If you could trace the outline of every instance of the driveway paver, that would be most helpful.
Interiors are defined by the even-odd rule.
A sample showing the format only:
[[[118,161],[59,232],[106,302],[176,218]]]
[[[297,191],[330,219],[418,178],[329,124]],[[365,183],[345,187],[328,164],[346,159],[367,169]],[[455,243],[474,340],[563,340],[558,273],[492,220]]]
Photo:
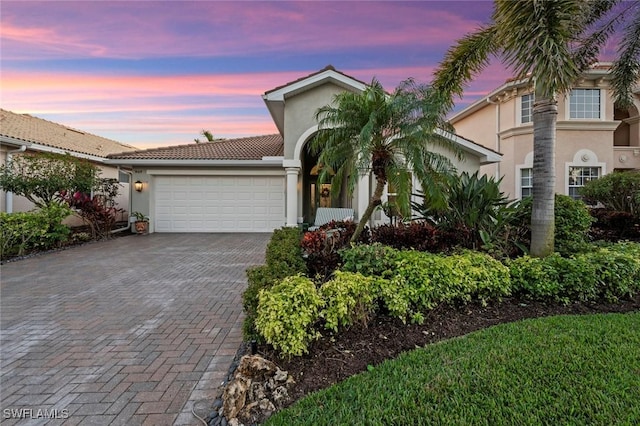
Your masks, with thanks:
[[[242,340],[242,312],[241,295],[246,285],[245,268],[262,263],[269,234],[153,234],[114,239],[6,264],[0,267],[0,424],[128,425],[201,425],[191,412],[193,406],[203,400],[213,401]]]

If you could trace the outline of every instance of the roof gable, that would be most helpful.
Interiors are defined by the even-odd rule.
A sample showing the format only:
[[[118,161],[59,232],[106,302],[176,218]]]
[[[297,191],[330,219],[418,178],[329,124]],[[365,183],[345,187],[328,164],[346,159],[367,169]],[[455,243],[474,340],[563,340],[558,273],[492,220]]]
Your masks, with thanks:
[[[328,66],[318,71],[283,85],[267,91],[262,97],[281,135],[284,135],[284,106],[286,99],[325,84],[330,83],[334,84],[346,90],[357,91],[364,91],[367,86],[367,84],[335,69],[332,65]]]
[[[103,158],[112,153],[135,150],[136,148],[132,146],[66,126],[26,114],[20,114],[0,109],[0,137],[3,142],[8,142],[19,145],[29,145],[30,149],[38,150],[38,145],[58,149],[65,152],[81,154]]]

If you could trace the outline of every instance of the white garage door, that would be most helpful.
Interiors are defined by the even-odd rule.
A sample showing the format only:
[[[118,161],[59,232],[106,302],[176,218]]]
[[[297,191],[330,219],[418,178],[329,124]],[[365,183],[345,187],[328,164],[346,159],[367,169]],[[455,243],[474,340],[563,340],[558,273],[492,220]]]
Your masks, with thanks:
[[[272,176],[158,176],[155,180],[155,232],[270,232],[283,226],[285,217],[284,188],[284,177]]]

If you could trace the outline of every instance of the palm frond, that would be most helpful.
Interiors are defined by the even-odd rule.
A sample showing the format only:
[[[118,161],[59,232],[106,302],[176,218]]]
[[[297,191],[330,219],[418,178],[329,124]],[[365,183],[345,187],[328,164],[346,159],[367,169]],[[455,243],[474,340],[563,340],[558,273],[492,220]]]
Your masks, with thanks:
[[[637,83],[640,76],[640,6],[636,2],[634,10],[631,13],[632,18],[624,31],[624,38],[618,51],[619,55],[612,68],[614,99],[617,105],[623,107],[627,107],[633,105],[633,94],[632,90]]]
[[[434,93],[433,95],[434,105],[439,105],[438,113],[444,116],[453,108],[453,101],[454,95],[462,98],[465,85],[468,83],[488,65],[491,55],[497,52],[500,47],[496,37],[498,29],[494,26],[486,26],[473,33],[467,34],[448,50],[444,59],[436,71],[433,82]]]
[[[553,98],[559,93],[566,93],[572,86],[579,75],[580,71],[572,59],[570,44],[574,39],[575,35],[584,32],[577,24],[580,20],[575,16],[581,16],[582,0],[524,1],[497,0],[493,18],[498,31],[497,39],[502,49],[502,56],[507,66],[513,69],[517,78],[535,78],[536,93],[546,98]]]

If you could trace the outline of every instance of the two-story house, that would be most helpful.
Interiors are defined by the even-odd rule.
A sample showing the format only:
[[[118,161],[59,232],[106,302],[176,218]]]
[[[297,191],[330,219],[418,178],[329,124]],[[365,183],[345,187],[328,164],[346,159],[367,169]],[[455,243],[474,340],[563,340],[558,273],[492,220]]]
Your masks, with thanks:
[[[579,197],[578,191],[587,181],[617,170],[640,169],[640,86],[636,87],[634,94],[634,106],[625,110],[614,107],[609,63],[599,63],[588,70],[567,95],[558,99],[556,158],[556,193]],[[532,194],[533,132],[532,118],[534,97],[532,84],[527,80],[508,80],[505,84],[451,117],[450,121],[459,135],[472,138],[478,143],[503,154],[501,162],[482,166],[481,170],[490,175],[502,178],[502,190],[511,198],[520,198]]]

